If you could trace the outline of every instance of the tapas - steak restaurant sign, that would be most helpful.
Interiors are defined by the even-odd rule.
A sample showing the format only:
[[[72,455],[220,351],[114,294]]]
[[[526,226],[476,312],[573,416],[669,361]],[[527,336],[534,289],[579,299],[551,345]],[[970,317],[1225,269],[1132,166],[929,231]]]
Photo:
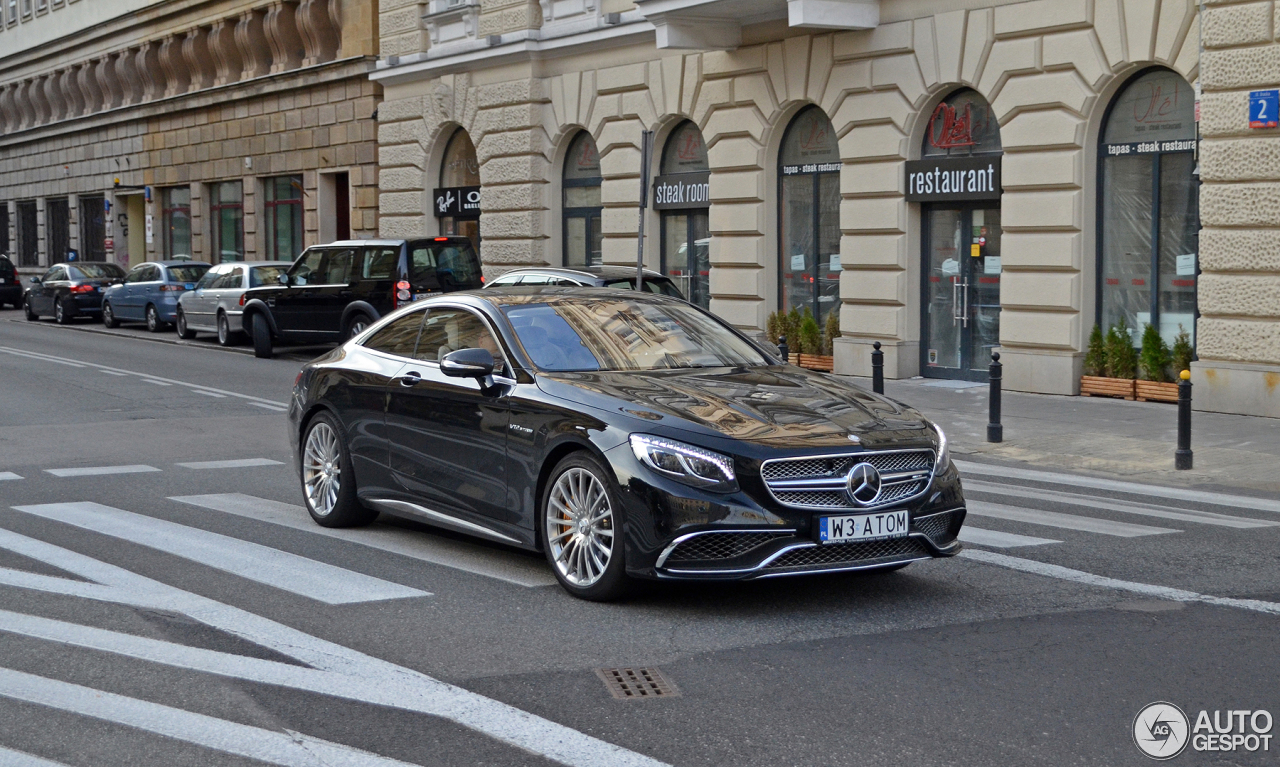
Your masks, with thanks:
[[[480,186],[469,186],[467,187],[458,187],[438,188],[434,190],[434,209],[436,217],[478,217],[481,211],[480,206]]]
[[[709,208],[709,171],[668,174],[657,176],[654,181],[654,209],[661,210],[691,208]]]
[[[913,202],[999,200],[1002,192],[1000,155],[979,156],[966,157],[937,157],[907,162],[905,167],[906,201]]]

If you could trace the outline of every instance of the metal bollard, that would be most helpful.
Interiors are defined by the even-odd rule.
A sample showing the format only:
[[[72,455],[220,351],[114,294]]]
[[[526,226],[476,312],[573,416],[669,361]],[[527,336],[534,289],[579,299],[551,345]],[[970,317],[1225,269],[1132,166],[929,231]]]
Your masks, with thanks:
[[[998,352],[992,352],[992,361],[989,368],[989,381],[990,385],[989,400],[990,413],[987,428],[987,442],[1002,443],[1003,431],[1001,421],[1001,397],[1002,365],[999,361],[1000,356]]]
[[[784,363],[789,363],[789,350],[785,335],[779,336],[778,348]]]
[[[877,341],[873,343],[873,350],[871,356],[873,393],[884,395],[884,375],[883,371],[884,363],[884,354],[881,350],[881,343]]]
[[[1175,455],[1175,470],[1189,470],[1193,468],[1193,452],[1191,448],[1191,419],[1192,409],[1190,371],[1185,369],[1180,373],[1178,385],[1178,420],[1177,449]]]

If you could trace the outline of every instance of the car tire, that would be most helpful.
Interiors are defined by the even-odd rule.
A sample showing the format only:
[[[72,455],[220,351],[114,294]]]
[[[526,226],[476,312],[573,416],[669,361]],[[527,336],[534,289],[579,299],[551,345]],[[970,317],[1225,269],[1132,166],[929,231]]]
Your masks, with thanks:
[[[350,527],[367,525],[377,517],[378,512],[362,505],[359,501],[345,434],[336,418],[325,411],[314,417],[307,425],[301,444],[299,472],[304,500],[309,514],[317,524],[330,528]]]
[[[113,310],[109,302],[104,302],[102,308],[102,317],[103,323],[106,328],[116,328],[119,326],[119,322],[116,318]]]
[[[185,313],[180,308],[177,312],[176,323],[176,332],[181,339],[188,340],[196,338],[196,332],[192,330],[187,326],[187,322],[185,317]]]
[[[255,358],[271,358],[273,354],[271,333],[265,317],[259,313],[255,313],[252,318],[252,336]]]
[[[145,318],[147,330],[154,333],[162,331],[167,324],[159,319],[157,308],[152,304],[148,304],[145,311]]]
[[[36,321],[39,319],[39,315],[34,312],[30,306],[29,300],[24,300],[23,304],[23,308],[26,320],[31,321]]]
[[[348,341],[369,327],[374,321],[361,312],[352,316],[348,321],[344,330],[343,341]]]
[[[629,593],[635,584],[626,576],[620,495],[611,474],[593,454],[579,450],[563,458],[554,469],[543,492],[538,515],[544,553],[559,584],[573,596],[590,601],[612,601]],[[577,522],[584,514],[598,522],[579,527]],[[553,502],[565,511],[551,512]],[[601,553],[607,553],[607,561],[600,562]],[[602,548],[606,541],[609,546],[607,552]]]
[[[219,344],[225,347],[234,346],[238,344],[240,338],[239,334],[231,330],[229,322],[225,313],[219,312],[217,319],[217,336]]]
[[[55,302],[55,308],[54,319],[57,324],[62,325],[66,325],[70,324],[73,314],[72,310],[67,307],[67,299],[62,299]]]

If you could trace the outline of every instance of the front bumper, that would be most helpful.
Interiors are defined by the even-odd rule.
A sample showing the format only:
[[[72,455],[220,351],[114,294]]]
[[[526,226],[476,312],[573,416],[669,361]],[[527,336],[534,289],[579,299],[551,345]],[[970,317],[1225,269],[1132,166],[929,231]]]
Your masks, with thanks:
[[[732,494],[709,493],[660,477],[636,460],[627,444],[606,452],[619,481],[626,518],[627,569],[629,576],[653,579],[710,580],[743,580],[815,573],[877,569],[930,558],[954,556],[963,548],[957,537],[967,515],[957,470],[952,466],[933,476],[926,491],[906,502],[856,511],[820,511],[795,509],[780,504],[748,477],[739,477],[744,489]],[[822,516],[879,512],[907,508],[911,522],[908,536],[874,541],[820,544],[816,538],[817,519]]]

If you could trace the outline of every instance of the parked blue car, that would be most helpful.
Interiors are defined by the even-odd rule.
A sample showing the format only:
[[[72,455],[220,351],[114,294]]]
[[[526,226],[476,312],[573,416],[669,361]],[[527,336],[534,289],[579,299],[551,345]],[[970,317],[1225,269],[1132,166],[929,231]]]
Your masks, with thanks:
[[[121,321],[144,321],[151,332],[159,332],[176,320],[178,298],[182,293],[194,289],[195,285],[211,266],[207,263],[187,260],[173,260],[142,263],[132,268],[121,283],[108,287],[103,296],[102,315],[104,324],[110,328],[117,327]]]

